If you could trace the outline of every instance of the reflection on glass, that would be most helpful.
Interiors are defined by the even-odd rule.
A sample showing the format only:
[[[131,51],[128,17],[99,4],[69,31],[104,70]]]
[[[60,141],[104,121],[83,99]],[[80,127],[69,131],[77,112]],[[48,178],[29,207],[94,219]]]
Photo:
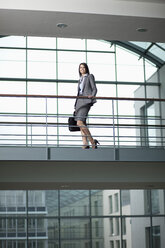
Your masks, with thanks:
[[[106,248],[112,246],[115,248],[127,247],[136,248],[160,248],[164,247],[165,242],[164,233],[165,228],[164,205],[164,190],[157,190],[121,190],[121,194],[119,190],[57,190],[35,191],[28,191],[28,200],[26,197],[26,191],[0,191],[0,247],[4,248],[12,246],[19,248],[15,244],[21,241],[23,248],[27,243],[27,234],[29,238],[28,241],[28,246],[55,247],[86,247],[90,248],[92,243],[92,247],[99,248]],[[118,215],[116,211],[117,199],[120,203],[120,194],[122,198],[121,202],[122,210]],[[113,205],[113,210],[111,216],[109,212],[110,207],[109,203]],[[163,216],[155,215],[163,212]],[[26,204],[28,204],[28,208],[26,212]]]
[[[91,214],[95,216],[102,215],[103,215],[103,191],[99,190],[92,190],[91,193]]]
[[[160,190],[152,190],[151,193],[151,202],[152,210],[152,214],[160,214],[160,194],[163,192]]]
[[[28,203],[29,207],[45,207],[45,192],[43,191],[29,191],[28,194]]]
[[[109,198],[109,212],[110,214],[113,213],[113,202],[112,195],[110,195]]]
[[[89,242],[90,232],[89,223],[89,219],[62,219],[61,222],[61,227],[60,231],[61,235],[61,242],[62,246],[66,247],[71,245],[77,248],[78,247],[85,247],[85,243],[87,243]]]
[[[61,216],[84,216],[89,215],[89,191],[83,190],[62,190],[60,194],[60,212]]]
[[[59,246],[59,224],[58,220],[54,219],[49,219],[47,223],[48,225],[48,243],[49,247],[53,247],[58,248]]]
[[[104,220],[101,218],[97,219],[93,218],[95,219],[92,219],[92,242],[94,247],[100,247],[98,248],[104,247]]]
[[[146,218],[140,217],[142,218],[138,217],[140,218],[126,218],[126,233],[127,234],[123,235],[123,240],[127,245],[127,247],[137,248],[139,247],[146,248],[146,242],[147,236],[146,232],[147,228],[151,226],[150,222],[150,218],[144,217]]]
[[[153,217],[152,220],[152,227],[153,228],[148,231],[151,232],[152,229],[152,231],[152,240],[153,244],[152,244],[153,246],[151,247],[156,248],[160,248],[165,247],[165,234],[164,236],[165,230],[165,217]]]

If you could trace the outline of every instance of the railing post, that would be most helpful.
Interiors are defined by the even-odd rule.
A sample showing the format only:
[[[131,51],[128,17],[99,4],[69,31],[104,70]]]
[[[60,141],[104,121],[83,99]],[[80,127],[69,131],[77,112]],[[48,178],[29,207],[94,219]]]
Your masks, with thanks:
[[[32,146],[32,138],[33,140],[32,131],[32,123],[31,126],[31,148]]]
[[[48,160],[48,111],[47,102],[47,98],[46,96],[45,101],[46,115],[46,157]]]
[[[113,127],[113,142],[114,156],[114,160],[116,160],[116,153],[115,140],[115,118],[114,114],[115,116],[114,105],[114,99],[112,99],[112,113]]]

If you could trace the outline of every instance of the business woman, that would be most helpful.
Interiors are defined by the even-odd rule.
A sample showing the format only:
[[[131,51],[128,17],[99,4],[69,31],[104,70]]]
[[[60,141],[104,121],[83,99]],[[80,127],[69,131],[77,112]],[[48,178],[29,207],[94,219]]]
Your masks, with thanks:
[[[90,147],[88,144],[88,140],[90,141],[92,148],[93,149],[97,149],[97,144],[99,144],[99,143],[95,138],[94,140],[89,130],[86,125],[86,119],[88,115],[88,113],[91,107],[96,101],[95,97],[97,92],[97,90],[94,77],[89,71],[88,65],[85,63],[81,63],[79,66],[79,72],[80,78],[78,82],[78,96],[85,96],[88,98],[77,98],[75,104],[75,119],[77,122],[77,124],[80,128],[83,144],[83,149],[89,149]]]

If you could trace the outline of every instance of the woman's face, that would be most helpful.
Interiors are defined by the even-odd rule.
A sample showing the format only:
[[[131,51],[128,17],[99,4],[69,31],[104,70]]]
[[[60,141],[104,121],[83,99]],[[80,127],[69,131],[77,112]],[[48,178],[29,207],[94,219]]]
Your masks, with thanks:
[[[86,69],[84,65],[82,64],[80,64],[80,71],[81,75],[87,74],[86,73]]]

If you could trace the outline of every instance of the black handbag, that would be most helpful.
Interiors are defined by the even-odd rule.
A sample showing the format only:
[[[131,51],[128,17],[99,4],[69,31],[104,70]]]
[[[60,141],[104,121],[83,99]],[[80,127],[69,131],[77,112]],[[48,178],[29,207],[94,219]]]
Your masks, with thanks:
[[[74,131],[80,131],[80,129],[77,125],[77,121],[75,121],[74,116],[73,117],[69,117],[68,121],[68,125],[69,131],[73,132]]]

